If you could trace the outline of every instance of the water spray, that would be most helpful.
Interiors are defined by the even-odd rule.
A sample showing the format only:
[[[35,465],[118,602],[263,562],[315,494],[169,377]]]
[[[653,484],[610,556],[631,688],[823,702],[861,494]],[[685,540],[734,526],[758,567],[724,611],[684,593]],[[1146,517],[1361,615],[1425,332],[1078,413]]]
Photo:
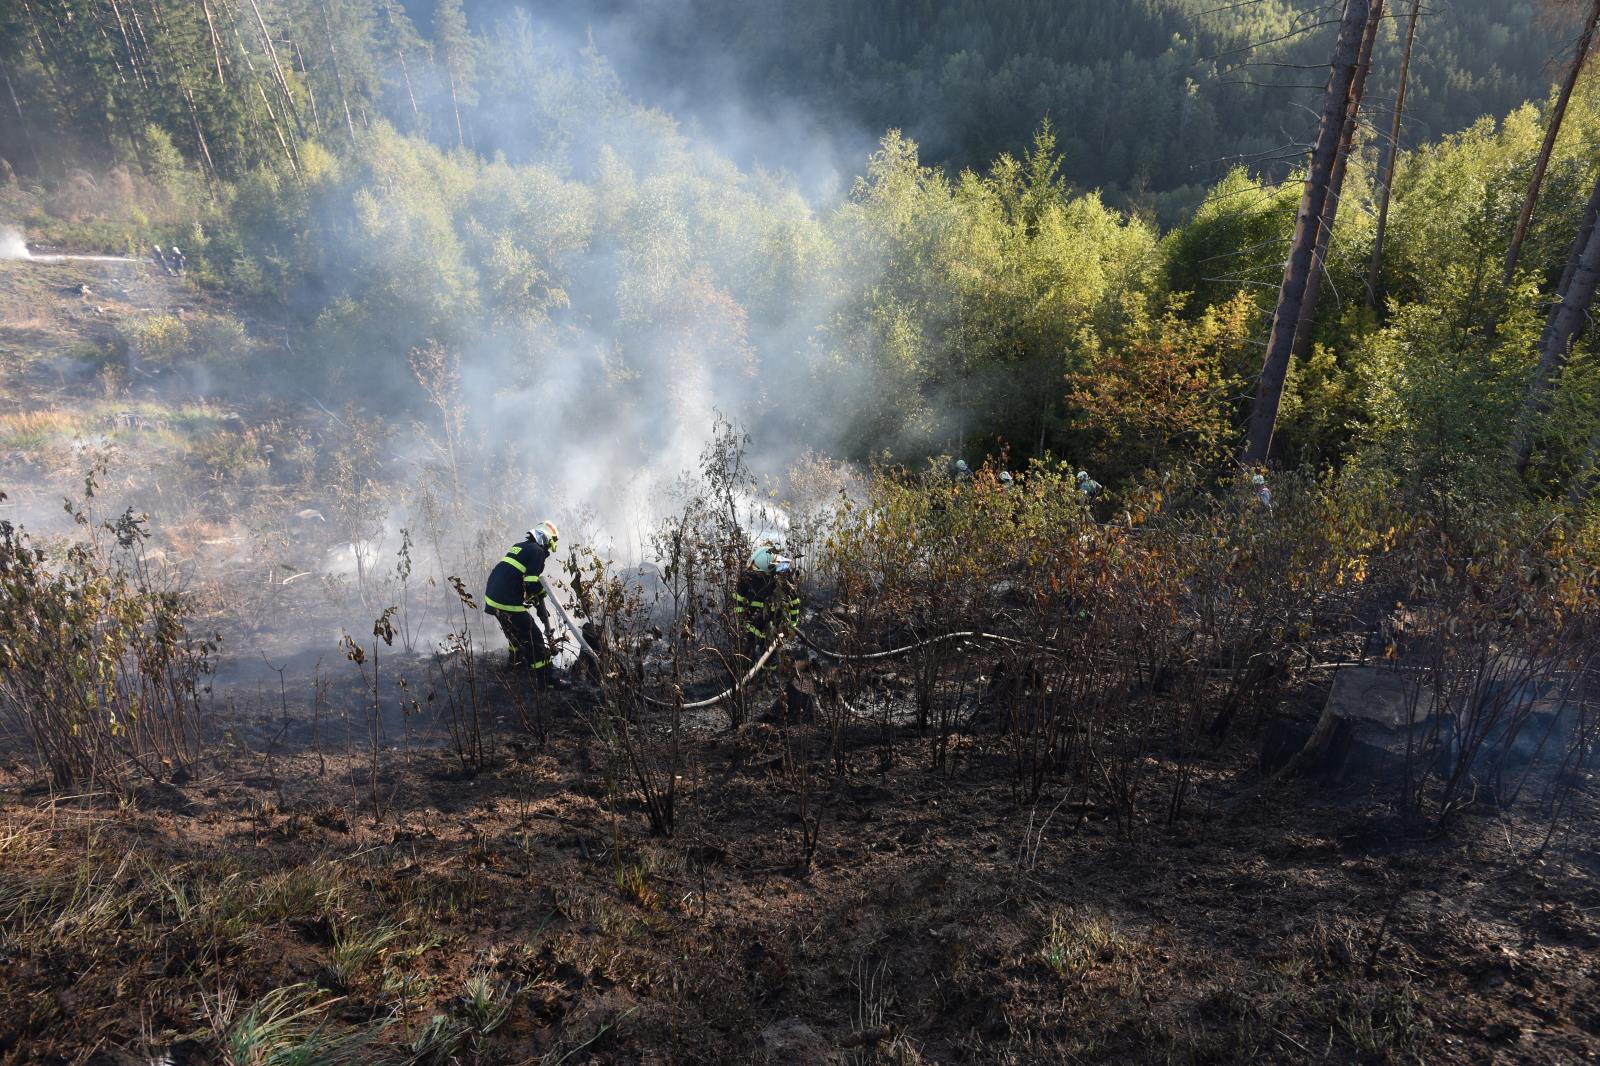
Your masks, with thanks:
[[[29,250],[22,234],[13,227],[0,228],[0,260],[16,260],[48,264],[66,262],[143,263],[141,259],[118,256],[69,254],[54,254],[36,255]]]

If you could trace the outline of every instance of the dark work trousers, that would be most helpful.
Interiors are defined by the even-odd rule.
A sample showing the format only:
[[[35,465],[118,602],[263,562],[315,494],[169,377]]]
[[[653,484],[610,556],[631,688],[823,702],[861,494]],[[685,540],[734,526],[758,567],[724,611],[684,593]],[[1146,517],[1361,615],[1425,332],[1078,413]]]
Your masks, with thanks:
[[[550,668],[550,654],[543,632],[533,611],[512,612],[490,607],[489,612],[496,617],[511,647],[511,666],[516,669],[532,668],[537,675],[546,676]]]

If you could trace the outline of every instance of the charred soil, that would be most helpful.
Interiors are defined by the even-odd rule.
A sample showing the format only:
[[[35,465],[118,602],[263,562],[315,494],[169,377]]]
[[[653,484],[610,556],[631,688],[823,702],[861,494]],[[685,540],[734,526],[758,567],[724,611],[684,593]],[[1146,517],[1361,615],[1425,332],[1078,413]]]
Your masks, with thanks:
[[[1021,804],[995,738],[975,728],[942,770],[929,770],[931,745],[908,727],[888,746],[870,728],[808,788],[817,845],[807,872],[788,724],[773,710],[735,732],[692,730],[673,837],[651,835],[626,773],[591,725],[596,708],[584,692],[538,705],[536,724],[499,699],[481,773],[467,773],[439,722],[423,721],[408,746],[391,730],[374,761],[360,725],[341,726],[355,690],[330,695],[333,713],[313,739],[305,706],[223,720],[222,754],[127,801],[41,794],[13,779],[0,798],[0,1060],[31,1063],[118,1062],[124,1050],[187,1062],[223,1061],[244,1020],[272,1019],[273,991],[297,985],[303,1026],[363,1042],[360,1060],[521,1062],[1580,1061],[1600,1051],[1600,850],[1589,832],[1547,836],[1549,821],[1537,808],[1465,815],[1440,837],[1408,836],[1382,787],[1336,795],[1296,782],[1239,804],[1254,767],[1223,749],[1188,759],[1192,798],[1177,821],[1166,816],[1174,762],[1158,750],[1148,756],[1150,783],[1130,819],[1052,796]],[[1586,788],[1575,823],[1593,825],[1595,794]]]

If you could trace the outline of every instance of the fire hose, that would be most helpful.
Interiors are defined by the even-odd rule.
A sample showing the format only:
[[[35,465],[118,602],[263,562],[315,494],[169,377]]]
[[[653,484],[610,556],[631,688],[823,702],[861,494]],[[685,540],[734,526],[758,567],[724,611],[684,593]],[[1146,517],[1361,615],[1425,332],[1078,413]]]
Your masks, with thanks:
[[[734,696],[758,674],[781,644],[783,638],[780,634],[769,645],[747,673],[732,686],[719,694],[710,698],[681,705],[683,710],[697,710],[710,708]],[[573,636],[582,652],[587,653],[598,666],[599,658],[584,637],[581,631],[569,616],[556,597],[552,595],[547,599],[554,607],[558,618]],[[660,707],[677,708],[678,704],[649,697],[643,697],[644,702]]]
[[[824,648],[797,628],[796,636],[806,646],[824,658],[844,662],[867,662],[884,661],[900,657],[930,646],[951,641],[967,640],[984,641],[1049,652],[1053,649],[1016,638],[980,631],[957,631],[925,639],[902,647],[869,653],[849,654]],[[701,710],[715,706],[736,695],[753,680],[781,645],[783,638],[781,634],[772,641],[746,674],[727,689],[712,697],[682,705],[682,710]],[[552,595],[550,599],[561,621],[573,635],[582,652],[586,653],[598,664],[599,658],[556,598]],[[669,709],[679,707],[676,703],[646,696],[641,698],[648,704]],[[1348,663],[1317,664],[1313,668],[1339,667]]]
[[[553,606],[558,617],[562,623],[573,636],[581,651],[588,654],[598,665],[599,658],[584,637],[579,627],[574,623],[561,604],[558,597],[552,594],[546,597],[548,602]]]
[[[1028,647],[1028,642],[1002,635],[977,631],[959,631],[941,635],[898,648],[872,653],[850,654],[829,650],[818,645],[798,629],[795,633],[801,642],[821,656],[838,661],[866,662],[893,659],[932,645],[956,640],[979,640]],[[758,675],[783,642],[783,634],[772,640],[747,673],[727,689],[709,698],[681,705],[647,696],[642,698],[645,703],[669,709],[698,710],[711,708],[735,696]],[[582,652],[586,653],[598,664],[599,658],[555,596],[550,596],[549,600],[561,622],[573,636]]]
[[[982,640],[1032,648],[1028,642],[1006,636],[978,631],[958,631],[930,638],[902,647],[873,653],[847,654],[820,647],[802,632],[797,635],[805,645],[824,657],[839,661],[878,661],[896,658],[928,646],[954,640]]]
[[[852,655],[831,651],[816,644],[802,632],[797,630],[796,635],[802,643],[824,657],[844,661],[872,661],[894,658],[931,645],[953,640],[976,639],[1026,646],[1026,642],[996,634],[973,631],[956,632],[929,639],[904,647],[881,652],[858,655]],[[732,686],[713,697],[682,705],[681,710],[701,710],[715,706],[734,696],[753,680],[784,641],[781,634],[773,640],[747,673]],[[643,697],[645,703],[664,708],[676,708],[677,704],[649,697]]]
[[[755,677],[783,642],[783,635],[781,634],[773,640],[747,673],[733,685],[715,696],[691,703],[679,705],[669,701],[665,701],[646,696],[642,698],[644,702],[656,706],[670,709],[693,710],[707,709],[717,705],[734,696]]]

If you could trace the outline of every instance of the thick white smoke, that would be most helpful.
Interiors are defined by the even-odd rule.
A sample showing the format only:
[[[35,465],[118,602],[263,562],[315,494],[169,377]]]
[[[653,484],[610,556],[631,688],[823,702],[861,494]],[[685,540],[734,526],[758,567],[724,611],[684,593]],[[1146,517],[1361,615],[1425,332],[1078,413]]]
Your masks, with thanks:
[[[526,183],[537,209],[489,207],[482,223],[514,213],[528,220],[529,232],[508,231],[508,241],[545,262],[569,301],[539,327],[522,330],[485,321],[468,323],[460,369],[468,448],[481,465],[467,487],[479,516],[500,535],[512,535],[544,518],[564,520],[602,553],[631,564],[647,555],[649,533],[673,507],[684,475],[696,472],[719,421],[750,432],[749,471],[756,482],[771,485],[809,448],[830,449],[844,416],[821,405],[807,385],[821,327],[835,319],[842,295],[818,217],[837,208],[871,140],[861,132],[862,156],[848,165],[820,140],[803,173],[774,174],[759,168],[766,156],[794,157],[795,141],[813,127],[793,111],[766,117],[741,106],[730,70],[728,100],[714,128],[680,129],[668,116],[606,94],[580,136],[551,149],[523,109],[480,113],[476,136],[520,162],[494,180]],[[509,52],[525,34],[537,69],[594,65],[586,29],[521,20],[500,36]],[[623,90],[640,80],[638,65],[661,62],[644,43],[632,42],[606,58]],[[749,522],[771,527],[770,504],[751,500]],[[384,243],[384,256],[412,255],[403,243]],[[804,436],[789,429],[801,411],[808,425]],[[422,463],[430,448],[420,447],[409,456]]]
[[[8,226],[0,226],[0,260],[7,260],[30,259],[31,257],[22,234],[16,228]]]

